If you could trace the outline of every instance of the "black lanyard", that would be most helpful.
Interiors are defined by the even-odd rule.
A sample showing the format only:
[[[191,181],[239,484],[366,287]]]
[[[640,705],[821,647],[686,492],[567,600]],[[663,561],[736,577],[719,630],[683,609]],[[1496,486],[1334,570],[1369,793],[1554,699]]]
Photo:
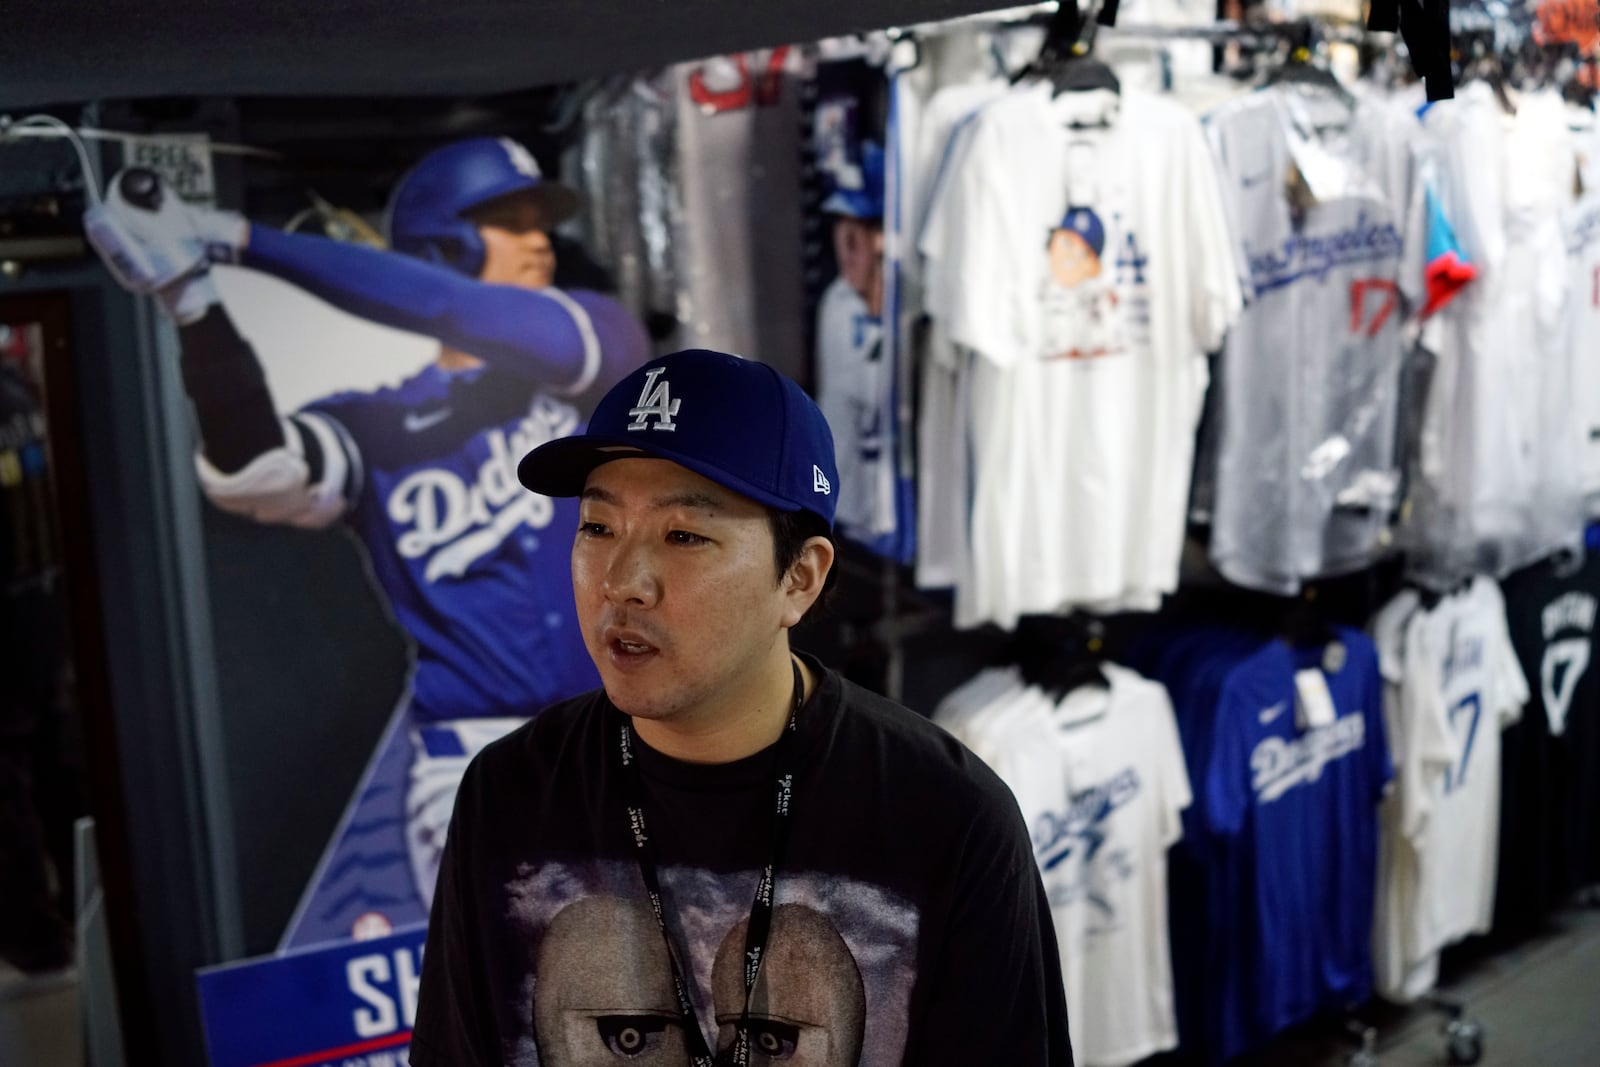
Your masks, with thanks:
[[[745,999],[731,1054],[733,1067],[748,1067],[750,1057],[748,1020],[750,1004],[767,946],[773,915],[776,877],[786,850],[793,810],[792,740],[796,732],[798,712],[804,701],[804,686],[797,659],[792,661],[794,685],[791,713],[777,745],[773,845],[771,857],[762,873],[750,911],[745,947]],[[625,719],[620,731],[619,756],[628,793],[627,830],[636,845],[639,867],[658,926],[666,943],[674,987],[693,1067],[715,1067],[715,1059],[707,1046],[678,955],[666,923],[655,844],[647,829],[641,773],[632,749],[634,734],[631,719]]]

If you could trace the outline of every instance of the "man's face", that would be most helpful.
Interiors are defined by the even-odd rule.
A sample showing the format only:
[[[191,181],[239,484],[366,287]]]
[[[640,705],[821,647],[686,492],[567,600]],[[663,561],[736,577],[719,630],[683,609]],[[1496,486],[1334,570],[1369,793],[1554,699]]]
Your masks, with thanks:
[[[534,198],[521,194],[511,194],[475,208],[467,216],[478,229],[486,250],[485,262],[479,277],[485,282],[539,289],[551,286],[554,281],[556,258],[538,203]]]
[[[1049,258],[1052,277],[1061,287],[1071,289],[1101,273],[1100,259],[1077,233],[1068,229],[1056,229],[1052,234],[1049,244]]]
[[[809,601],[799,605],[776,574],[773,537],[766,508],[674,463],[654,458],[626,458],[605,463],[590,473],[580,506],[580,523],[571,561],[576,604],[586,643],[611,700],[627,714],[652,720],[702,721],[721,712],[748,713],[775,655],[782,655],[784,630],[798,621]]]
[[[836,258],[841,278],[874,308],[881,297],[883,242],[883,234],[881,225],[841,216],[835,222],[833,232]]]
[[[607,1067],[627,1062],[638,1067],[678,1067],[687,1061],[684,1025],[674,993],[666,947],[650,910],[641,903],[594,896],[571,904],[559,913],[549,927],[540,950],[535,977],[535,1027],[541,1062],[547,1067]]]

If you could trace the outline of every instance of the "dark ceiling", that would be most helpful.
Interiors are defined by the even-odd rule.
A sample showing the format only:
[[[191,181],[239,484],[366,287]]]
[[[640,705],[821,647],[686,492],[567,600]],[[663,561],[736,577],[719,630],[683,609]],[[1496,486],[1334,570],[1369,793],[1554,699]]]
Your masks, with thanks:
[[[943,18],[1006,6],[1002,0],[209,0],[12,0],[0,3],[0,109],[101,100],[183,96],[476,96],[514,91],[593,75],[631,71],[674,61]]]

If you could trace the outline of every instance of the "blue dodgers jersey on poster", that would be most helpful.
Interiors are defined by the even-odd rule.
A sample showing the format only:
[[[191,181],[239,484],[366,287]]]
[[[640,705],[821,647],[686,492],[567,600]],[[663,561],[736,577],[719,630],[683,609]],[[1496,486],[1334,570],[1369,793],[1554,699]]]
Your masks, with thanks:
[[[420,722],[487,716],[522,716],[600,684],[576,620],[570,573],[570,549],[576,531],[577,501],[534,495],[519,484],[515,467],[525,453],[548,440],[582,431],[583,422],[577,407],[492,368],[450,372],[433,365],[394,388],[333,396],[305,409],[328,418],[353,441],[357,467],[348,522],[367,547],[376,579],[414,645],[413,712]]]
[[[1372,989],[1371,934],[1375,894],[1378,829],[1376,806],[1393,774],[1382,721],[1382,690],[1375,647],[1365,634],[1337,627],[1336,653],[1326,660],[1323,646],[1298,651],[1276,640],[1230,672],[1219,698],[1214,746],[1203,795],[1212,832],[1230,837],[1246,857],[1239,912],[1247,925],[1239,944],[1253,954],[1253,1028],[1223,1034],[1225,1050],[1240,1050],[1325,1008],[1366,1000]],[[1302,732],[1297,724],[1295,671],[1320,666],[1337,716],[1332,724]]]

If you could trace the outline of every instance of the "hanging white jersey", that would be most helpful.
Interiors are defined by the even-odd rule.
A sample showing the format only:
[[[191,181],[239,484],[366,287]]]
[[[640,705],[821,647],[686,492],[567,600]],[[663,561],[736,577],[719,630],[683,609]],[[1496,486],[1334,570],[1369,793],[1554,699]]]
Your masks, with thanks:
[[[1493,580],[1478,577],[1465,592],[1446,598],[1431,610],[1418,609],[1403,629],[1403,648],[1385,651],[1385,665],[1402,660],[1401,681],[1386,694],[1398,703],[1386,709],[1386,723],[1399,748],[1401,783],[1386,820],[1385,867],[1375,945],[1380,989],[1389,997],[1407,1001],[1425,992],[1435,976],[1438,950],[1470,934],[1488,932],[1492,920],[1497,865],[1500,783],[1500,730],[1518,719],[1529,692],[1508,634],[1503,597]]]
[[[916,582],[920,588],[948,588],[958,585],[969,564],[970,428],[970,355],[954,343],[943,319],[935,317],[918,333],[919,413],[917,432],[917,535]],[[932,96],[924,111],[910,170],[917,176],[907,201],[915,235],[920,236],[942,183],[961,166],[973,131],[973,116],[1006,93],[1007,83],[999,78],[941,89]],[[925,263],[920,254],[909,254],[907,295],[919,315],[925,308],[929,272],[937,272],[939,263]]]
[[[1104,669],[1110,688],[1081,687],[1059,703],[1013,720],[1006,744],[995,754],[995,769],[1012,787],[1029,826],[1060,943],[1073,1046],[1077,1061],[1087,1067],[1122,1067],[1177,1045],[1167,911],[1167,851],[1182,835],[1181,813],[1192,797],[1171,703],[1163,686],[1109,663]]]
[[[1573,362],[1573,395],[1577,402],[1581,479],[1590,517],[1600,517],[1600,183],[1569,211],[1564,221],[1570,279],[1567,332],[1567,349]],[[1600,158],[1595,161],[1596,178],[1600,180]]]
[[[1430,109],[1425,120],[1440,159],[1440,195],[1478,277],[1452,304],[1431,320],[1423,341],[1439,358],[1425,419],[1415,507],[1413,567],[1447,581],[1475,570],[1503,574],[1578,540],[1582,528],[1580,415],[1573,396],[1575,368],[1567,330],[1571,272],[1561,220],[1570,205],[1576,162],[1560,101],[1543,92],[1523,95],[1515,115],[1506,114],[1489,86],[1473,82],[1449,106]]]
[[[1175,588],[1196,422],[1206,379],[1205,351],[1218,343],[1240,301],[1214,174],[1196,119],[1171,102],[1131,92],[1120,99],[1104,91],[1052,96],[1048,86],[1029,86],[979,112],[959,162],[940,186],[921,244],[928,263],[928,305],[956,345],[977,352],[971,385],[971,579],[957,587],[956,623],[966,628],[990,620],[1009,627],[1023,613],[1046,613]]]
[[[1406,309],[1420,306],[1423,281],[1421,226],[1424,201],[1414,162],[1415,122],[1401,123],[1393,110],[1366,102],[1348,103],[1323,91],[1281,86],[1226,104],[1208,122],[1250,302],[1228,339],[1224,355],[1211,553],[1218,570],[1235,583],[1286,595],[1297,591],[1303,579],[1357,570],[1371,562],[1397,500],[1400,464],[1395,434]]]

